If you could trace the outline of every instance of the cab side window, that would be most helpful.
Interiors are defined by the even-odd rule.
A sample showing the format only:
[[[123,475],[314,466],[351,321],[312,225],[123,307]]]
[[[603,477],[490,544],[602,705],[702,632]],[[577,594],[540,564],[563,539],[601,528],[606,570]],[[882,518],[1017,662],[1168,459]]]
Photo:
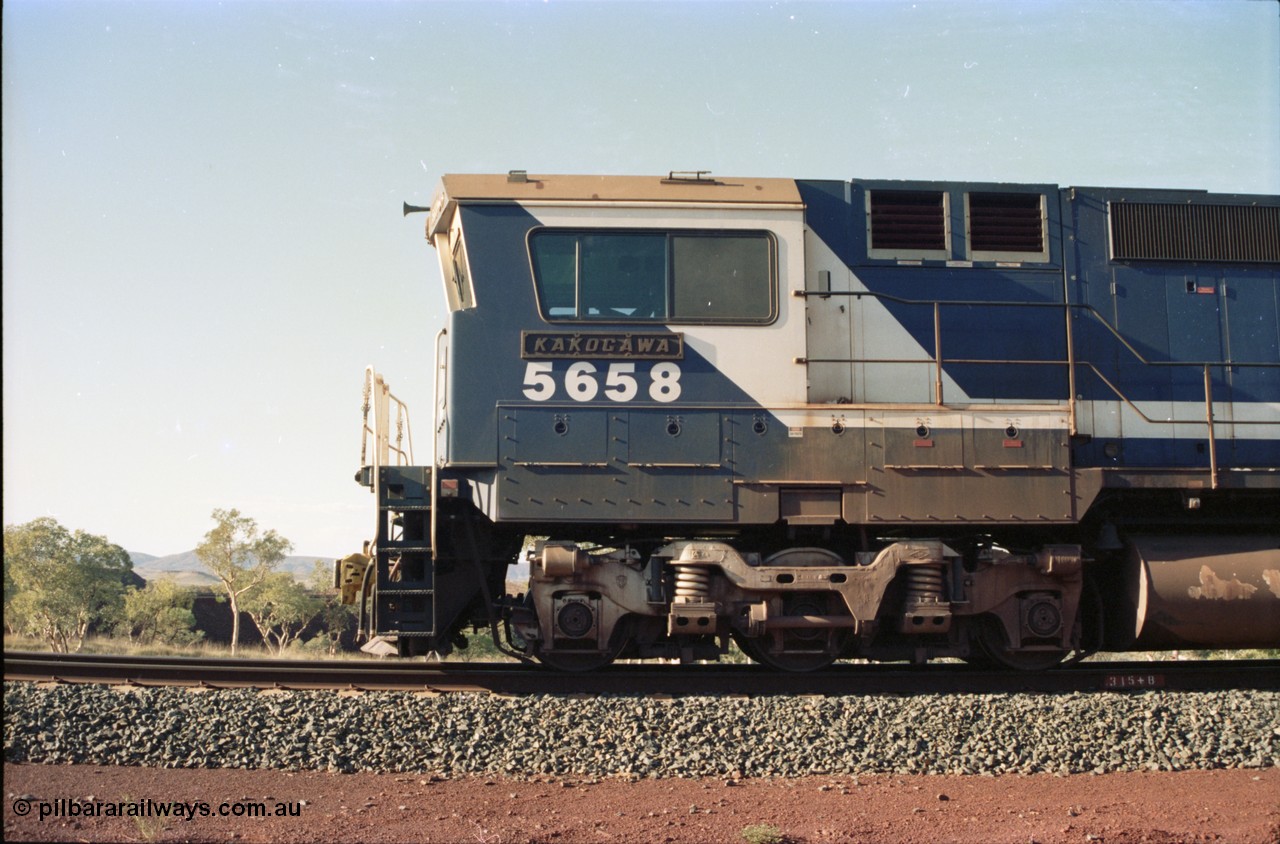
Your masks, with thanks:
[[[620,321],[761,323],[771,321],[775,314],[776,287],[773,237],[764,232],[586,231],[537,230],[529,238],[530,256],[542,315],[550,321]]]

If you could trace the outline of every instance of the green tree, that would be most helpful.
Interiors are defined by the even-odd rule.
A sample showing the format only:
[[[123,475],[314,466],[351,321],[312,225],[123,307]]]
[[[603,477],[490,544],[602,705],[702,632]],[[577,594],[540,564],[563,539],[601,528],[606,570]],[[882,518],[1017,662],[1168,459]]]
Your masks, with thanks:
[[[53,519],[44,517],[25,524],[4,527],[5,614],[8,625],[45,640],[55,652],[78,652],[92,625],[113,625],[123,609],[125,586],[133,565],[126,551],[105,538],[78,530],[73,533]]]
[[[298,582],[287,572],[270,572],[258,588],[245,595],[242,604],[261,634],[268,649],[277,655],[283,652],[305,629],[324,607],[323,599]]]
[[[242,597],[259,587],[292,549],[291,543],[272,530],[263,533],[253,519],[241,515],[237,509],[226,510],[216,509],[211,513],[216,526],[206,534],[203,542],[195,550],[197,557],[218,579],[228,599],[233,621],[231,647],[232,657],[237,653],[240,627],[240,602]]]
[[[154,641],[183,646],[195,643],[203,637],[203,632],[194,630],[195,618],[192,609],[195,597],[194,590],[180,585],[169,577],[149,581],[143,589],[130,588],[125,594],[122,623],[118,629],[123,630],[130,640],[145,644]]]
[[[343,634],[352,628],[356,621],[356,612],[355,605],[342,604],[340,590],[333,585],[333,563],[317,559],[314,564],[310,585],[313,590],[322,599],[323,607],[319,613],[328,645],[328,656],[335,656],[339,650]]]
[[[4,592],[3,597],[5,631],[9,633],[17,633],[21,629],[16,616],[10,609],[11,601],[17,594],[17,587],[11,574],[6,550],[5,561],[3,567]],[[6,528],[6,540],[7,538],[8,528]]]

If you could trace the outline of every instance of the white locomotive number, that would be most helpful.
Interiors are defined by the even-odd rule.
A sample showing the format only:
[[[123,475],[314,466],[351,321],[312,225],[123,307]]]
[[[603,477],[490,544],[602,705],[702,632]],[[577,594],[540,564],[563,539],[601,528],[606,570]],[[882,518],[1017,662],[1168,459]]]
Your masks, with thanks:
[[[563,374],[563,385],[566,393],[575,401],[586,402],[596,398],[602,387],[598,368],[590,362],[579,361],[570,365]],[[603,394],[615,402],[630,402],[639,394],[640,386],[635,363],[610,363],[603,379]],[[678,399],[681,392],[681,369],[675,362],[661,362],[652,366],[648,374],[648,395],[653,401],[668,403]],[[540,402],[549,400],[556,394],[557,382],[552,363],[547,361],[529,361],[526,366],[523,394],[527,399]]]

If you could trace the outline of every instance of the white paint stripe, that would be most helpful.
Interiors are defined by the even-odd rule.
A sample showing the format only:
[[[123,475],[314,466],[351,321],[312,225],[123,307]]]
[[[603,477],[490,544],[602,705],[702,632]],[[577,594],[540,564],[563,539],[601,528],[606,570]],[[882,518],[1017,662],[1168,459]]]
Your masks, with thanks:
[[[1118,401],[1083,401],[1078,403],[1079,432],[1100,438],[1187,439],[1206,439],[1208,432],[1205,404],[1200,402],[1136,402],[1132,405]],[[1215,403],[1213,407],[1216,437],[1246,440],[1280,440],[1280,403],[1268,402]]]
[[[913,429],[923,424],[935,430],[973,429],[1002,430],[1010,426],[1025,430],[1067,430],[1068,416],[1066,408],[1007,411],[1003,408],[994,410],[985,407],[980,410],[929,407],[916,410],[907,410],[872,408],[848,408],[837,405],[806,408],[769,409],[771,413],[789,428],[828,428],[837,421],[847,428],[880,428]]]

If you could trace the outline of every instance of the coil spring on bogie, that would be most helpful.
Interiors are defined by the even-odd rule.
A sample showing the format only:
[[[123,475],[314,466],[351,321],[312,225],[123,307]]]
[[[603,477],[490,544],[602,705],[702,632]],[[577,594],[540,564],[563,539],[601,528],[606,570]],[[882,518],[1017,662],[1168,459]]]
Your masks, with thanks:
[[[944,601],[944,590],[945,578],[943,564],[935,565],[915,565],[907,567],[904,574],[906,585],[906,604],[911,605],[940,603]]]
[[[699,603],[708,601],[710,597],[711,576],[706,568],[702,566],[693,566],[673,563],[672,567],[674,574],[674,596],[677,601],[689,603]]]

